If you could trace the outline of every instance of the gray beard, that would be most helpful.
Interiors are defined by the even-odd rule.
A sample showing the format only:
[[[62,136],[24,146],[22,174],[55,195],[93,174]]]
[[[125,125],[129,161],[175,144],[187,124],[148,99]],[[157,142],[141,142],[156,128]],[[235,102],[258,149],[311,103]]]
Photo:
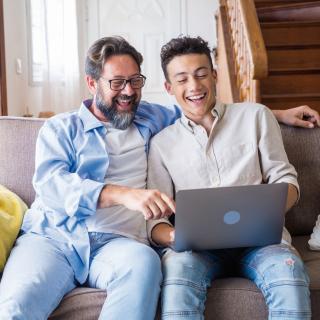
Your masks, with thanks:
[[[117,129],[124,130],[128,128],[130,126],[134,119],[138,105],[138,102],[134,102],[132,106],[132,110],[127,112],[123,111],[124,112],[119,112],[117,109],[116,98],[114,98],[113,97],[111,106],[108,106],[104,101],[100,92],[97,92],[96,97],[96,105],[100,112],[104,113],[103,114],[113,126]],[[136,100],[136,96],[134,96],[134,101]],[[128,96],[123,96],[126,97]]]

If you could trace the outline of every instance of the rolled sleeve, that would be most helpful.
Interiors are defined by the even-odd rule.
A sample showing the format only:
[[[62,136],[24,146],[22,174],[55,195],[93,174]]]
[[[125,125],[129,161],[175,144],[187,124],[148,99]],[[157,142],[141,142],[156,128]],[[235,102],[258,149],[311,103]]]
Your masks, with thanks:
[[[297,173],[294,167],[290,164],[285,150],[279,125],[271,111],[266,108],[261,109],[260,118],[259,148],[262,173],[264,182],[269,183],[279,183],[283,182],[291,184],[297,189],[299,200],[300,194],[299,185],[297,179]]]
[[[56,211],[63,212],[70,216],[77,216],[77,218],[82,219],[95,213],[100,193],[105,183],[96,181],[87,177],[81,177],[77,172],[73,172],[73,167],[77,162],[71,140],[68,134],[62,131],[58,133],[49,125],[46,123],[39,133],[36,146],[36,163],[33,183],[36,193],[42,200],[45,205]]]
[[[150,147],[148,157],[148,165],[147,188],[150,189],[157,189],[172,198],[173,196],[173,183],[170,175],[166,167],[163,162],[160,151],[157,146],[157,137],[151,139]],[[160,219],[156,220],[151,220],[147,221],[147,230],[148,238],[151,244],[155,246],[159,246],[153,242],[151,235],[152,229],[158,224],[162,223],[166,223],[172,226],[172,224],[166,219]]]

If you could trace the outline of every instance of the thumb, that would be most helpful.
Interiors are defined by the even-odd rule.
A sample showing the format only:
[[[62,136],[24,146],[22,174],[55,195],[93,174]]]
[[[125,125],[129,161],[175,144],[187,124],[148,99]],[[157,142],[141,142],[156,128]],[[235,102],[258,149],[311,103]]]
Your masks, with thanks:
[[[175,230],[173,230],[169,232],[170,242],[173,243],[175,239]]]

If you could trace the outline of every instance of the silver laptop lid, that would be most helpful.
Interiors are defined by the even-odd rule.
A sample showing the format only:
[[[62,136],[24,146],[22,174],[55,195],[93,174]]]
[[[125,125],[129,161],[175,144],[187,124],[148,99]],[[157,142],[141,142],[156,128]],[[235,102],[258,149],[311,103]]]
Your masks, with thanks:
[[[277,184],[269,184],[242,186],[201,189],[178,191],[176,197],[175,232],[175,243],[174,247],[175,251],[217,249],[242,247],[263,246],[280,243],[283,229],[288,187],[288,183],[279,183]]]

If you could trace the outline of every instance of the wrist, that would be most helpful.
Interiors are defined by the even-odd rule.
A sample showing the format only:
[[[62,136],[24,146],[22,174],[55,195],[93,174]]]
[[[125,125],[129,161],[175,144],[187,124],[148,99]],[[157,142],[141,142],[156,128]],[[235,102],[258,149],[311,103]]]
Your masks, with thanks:
[[[118,205],[123,205],[124,202],[130,188],[122,186],[108,185],[106,185],[102,188],[99,199],[99,205],[98,203],[99,208],[104,208],[113,206]]]
[[[274,115],[276,118],[278,122],[282,122],[283,124],[283,111],[281,110],[272,110]]]
[[[132,188],[131,188],[124,186],[113,186],[113,205],[125,205],[130,192],[132,191]]]

